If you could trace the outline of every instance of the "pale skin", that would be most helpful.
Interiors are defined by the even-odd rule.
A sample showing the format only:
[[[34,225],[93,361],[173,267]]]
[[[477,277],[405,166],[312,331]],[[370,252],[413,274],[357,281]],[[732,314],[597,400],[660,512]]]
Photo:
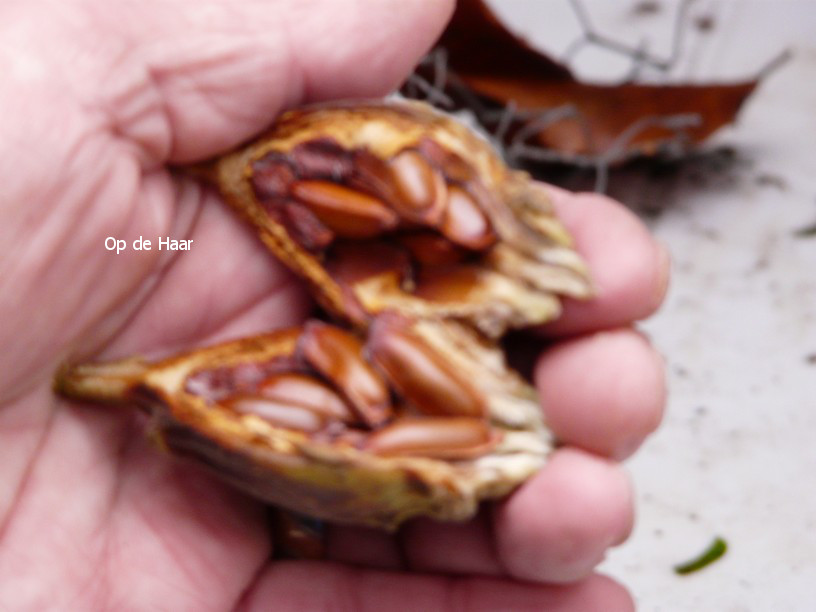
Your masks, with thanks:
[[[539,474],[506,501],[487,508],[474,522],[452,526],[416,520],[395,536],[362,529],[334,528],[330,532],[326,562],[274,562],[264,507],[189,465],[170,460],[149,445],[131,413],[62,401],[51,394],[51,378],[62,360],[160,354],[301,322],[310,304],[300,285],[211,192],[168,171],[168,166],[210,157],[257,133],[282,109],[307,101],[382,95],[399,83],[440,32],[452,8],[451,3],[398,0],[371,2],[298,1],[232,2],[211,0],[123,3],[89,1],[6,3],[0,10],[0,64],[9,68],[0,85],[0,182],[0,347],[0,607],[12,609],[73,609],[478,610],[483,609],[630,610],[634,604],[623,586],[592,571],[608,549],[626,539],[633,523],[633,492],[619,461],[630,455],[659,423],[665,396],[661,358],[631,326],[660,306],[668,279],[668,259],[637,219],[618,204],[600,196],[552,191],[557,208],[591,267],[599,292],[592,304],[568,304],[563,319],[542,331],[551,341],[534,368],[545,414],[565,445]],[[108,252],[103,245],[108,235],[131,242],[140,236],[195,240],[190,252]]]

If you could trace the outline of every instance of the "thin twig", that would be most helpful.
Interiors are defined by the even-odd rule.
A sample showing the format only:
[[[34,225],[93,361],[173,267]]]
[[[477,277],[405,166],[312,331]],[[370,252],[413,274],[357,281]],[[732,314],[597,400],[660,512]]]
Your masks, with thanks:
[[[582,31],[582,37],[571,43],[563,55],[568,59],[572,58],[582,46],[589,44],[594,44],[620,54],[630,57],[635,65],[647,65],[666,73],[673,68],[681,55],[687,22],[687,15],[690,5],[695,0],[682,0],[677,10],[672,38],[672,46],[669,55],[663,58],[647,53],[642,42],[639,46],[635,47],[605,35],[595,29],[586,10],[580,0],[569,0]],[[633,66],[633,71],[636,72],[640,69]]]
[[[406,85],[415,89],[417,93],[421,92],[427,101],[436,106],[448,109],[452,109],[454,106],[453,100],[441,89],[436,88],[434,85],[418,74],[414,73],[406,80]],[[419,95],[408,96],[419,100]]]
[[[555,123],[568,119],[574,119],[580,123],[585,140],[588,144],[592,136],[589,133],[589,127],[582,113],[573,105],[568,104],[553,108],[540,111],[520,129],[514,134],[511,145],[526,142],[529,138],[538,134],[546,128]]]
[[[778,55],[768,62],[764,67],[760,69],[755,80],[762,81],[768,76],[790,60],[793,55],[790,49],[785,49]]]
[[[505,137],[516,116],[517,110],[515,101],[510,101],[504,109],[502,109],[496,128],[493,133],[493,137],[495,141],[500,143],[504,142]]]
[[[627,147],[639,134],[651,127],[661,127],[672,130],[675,134],[674,139],[678,139],[685,129],[700,125],[702,118],[698,113],[685,113],[668,116],[649,116],[640,118],[631,124],[619,134],[605,151],[596,157],[596,176],[595,191],[599,193],[605,192],[608,184],[609,166],[613,163],[624,160],[627,156]]]

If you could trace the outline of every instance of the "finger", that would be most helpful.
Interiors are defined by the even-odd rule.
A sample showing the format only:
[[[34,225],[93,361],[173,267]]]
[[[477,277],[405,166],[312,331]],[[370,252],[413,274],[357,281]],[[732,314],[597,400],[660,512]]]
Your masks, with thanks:
[[[511,497],[497,505],[494,520],[497,554],[508,574],[518,579],[541,582],[564,583],[581,579],[589,575],[594,567],[603,560],[605,551],[611,546],[622,542],[630,533],[633,522],[632,494],[628,478],[620,466],[575,449],[564,448],[555,452],[550,460],[540,472],[516,491]]]
[[[471,574],[500,576],[504,574],[504,569],[496,558],[493,543],[492,526],[489,514],[484,511],[466,523],[440,522],[429,519],[415,519],[404,524],[396,536],[380,530],[342,526],[330,526],[326,540],[326,559],[365,567],[383,569],[410,569],[416,571],[452,574]]]
[[[563,315],[556,321],[544,327],[548,334],[570,334],[626,325],[649,316],[655,312],[664,299],[669,279],[669,256],[665,248],[655,241],[641,221],[630,211],[617,202],[599,194],[575,194],[553,187],[549,187],[557,213],[574,237],[576,247],[588,263],[597,294],[589,301],[566,300]]]
[[[535,378],[549,425],[560,440],[599,454],[621,459],[632,453],[648,434],[656,428],[662,415],[665,398],[665,388],[661,358],[641,335],[628,328],[565,341],[545,352],[537,364]],[[416,570],[454,573],[478,573],[488,575],[502,575],[505,569],[496,557],[490,525],[480,518],[461,524],[442,524],[428,520],[413,521],[404,527],[401,538],[408,566]]]
[[[562,342],[546,350],[538,361],[534,376],[548,423],[558,438],[568,444],[619,460],[632,454],[661,421],[666,398],[665,376],[662,359],[641,334],[627,328],[577,338]]]
[[[379,529],[361,527],[334,525],[329,524],[326,538],[326,559],[337,562],[372,568],[387,569],[401,569],[404,565],[401,551],[394,535]]]
[[[96,609],[108,607],[104,602],[127,601],[132,610],[189,608],[191,594],[205,592],[213,609],[228,609],[270,554],[264,509],[205,474],[166,459],[138,431],[138,421],[113,410],[54,401],[44,396],[32,398],[49,407],[51,417],[19,489],[13,492],[15,501],[3,523],[3,545],[0,549],[0,602],[20,601],[15,609]]]
[[[238,609],[248,612],[273,608],[281,612],[307,610],[352,610],[359,612],[389,610],[433,612],[437,611],[464,610],[471,612],[502,610],[547,610],[551,612],[575,612],[585,610],[603,610],[611,612],[631,611],[635,608],[631,598],[624,588],[606,577],[594,576],[578,584],[567,586],[551,587],[487,578],[453,578],[442,576],[363,570],[326,562],[287,562],[273,564],[261,575],[242,601]]]
[[[391,0],[376,2],[338,2],[331,0],[234,3],[228,0],[210,0],[196,3],[155,1],[135,5],[108,3],[101,18],[110,21],[122,52],[110,54],[123,59],[108,68],[101,86],[104,105],[112,117],[114,131],[140,144],[142,151],[155,161],[185,162],[209,157],[239,143],[266,126],[281,109],[303,102],[348,97],[381,96],[394,88],[439,35],[452,9],[452,1],[427,3],[423,0]]]
[[[493,540],[490,512],[482,511],[477,517],[464,523],[442,523],[427,519],[420,519],[407,523],[400,532],[400,539],[408,567],[418,571],[454,574],[471,574],[499,576],[504,575],[504,569],[496,557]]]

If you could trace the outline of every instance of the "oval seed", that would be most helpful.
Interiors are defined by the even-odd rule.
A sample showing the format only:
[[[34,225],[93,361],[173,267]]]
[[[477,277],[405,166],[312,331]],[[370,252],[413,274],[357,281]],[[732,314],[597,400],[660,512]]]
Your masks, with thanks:
[[[353,172],[342,182],[349,187],[375,196],[390,205],[398,200],[397,189],[392,173],[386,161],[382,159],[367,149],[356,149],[353,153]]]
[[[391,416],[389,397],[389,391],[384,381],[363,357],[363,345],[354,335],[337,327],[318,321],[312,321],[306,324],[298,343],[299,353],[306,362],[329,381],[340,391],[359,414],[365,423],[372,427],[380,425]]]
[[[401,234],[397,235],[397,240],[407,248],[411,255],[412,259],[422,265],[431,266],[442,266],[459,262],[467,256],[468,252],[441,235],[429,232],[414,232],[416,233]]]
[[[388,163],[399,197],[399,211],[406,219],[430,225],[436,225],[442,218],[444,211],[446,189],[444,179],[418,151],[412,150],[405,150],[390,159]]]
[[[242,414],[251,414],[259,417],[276,426],[306,432],[314,432],[322,429],[326,422],[326,417],[308,408],[259,397],[243,397],[230,401],[227,406]]]
[[[420,142],[417,149],[433,164],[437,167],[442,169],[447,180],[451,182],[462,183],[468,183],[475,178],[475,168],[458,155],[442,147],[437,141],[430,137],[424,137]]]
[[[372,434],[367,440],[365,446],[366,450],[381,455],[415,456],[447,460],[468,459],[487,453],[499,439],[484,420],[464,417],[437,418],[404,418]]]
[[[386,274],[393,274],[399,279],[398,283],[411,276],[412,270],[409,254],[397,244],[384,241],[348,242],[341,242],[334,245],[327,255],[325,266],[332,278],[341,284],[351,285],[369,278]]]
[[[263,398],[284,404],[302,407],[316,413],[348,423],[356,420],[354,413],[341,397],[325,384],[307,375],[293,372],[279,374],[266,379],[260,387],[258,392]]]
[[[295,172],[287,161],[277,154],[273,153],[256,161],[252,165],[252,184],[256,197],[262,201],[272,201],[282,199],[288,194],[289,186],[295,179]]]
[[[454,370],[446,360],[429,346],[419,337],[406,329],[401,329],[399,324],[392,324],[387,317],[381,317],[373,324],[368,346],[369,352],[373,361],[383,372],[399,393],[421,412],[432,415],[483,416],[486,412],[485,401],[481,394]]]
[[[395,227],[399,220],[397,214],[378,199],[368,195],[331,182],[316,180],[302,180],[294,183],[291,187],[291,194],[310,209],[319,220],[340,237],[349,238],[367,238],[376,236],[387,230]]]
[[[473,302],[480,303],[490,297],[486,289],[485,276],[481,269],[473,265],[462,264],[436,268],[422,268],[417,276],[413,295],[427,301],[439,303]]]
[[[460,187],[449,187],[446,213],[440,228],[441,232],[454,243],[476,250],[482,250],[492,245],[496,240],[496,236],[485,214],[472,196]]]
[[[341,182],[354,172],[353,154],[344,148],[339,143],[327,138],[319,138],[314,140],[300,143],[289,152],[289,158],[293,163],[299,176],[305,178],[323,178],[334,181]]]
[[[283,213],[280,216],[283,223],[294,240],[302,247],[311,251],[321,251],[330,245],[334,239],[334,233],[325,225],[304,205],[288,200],[279,210]]]

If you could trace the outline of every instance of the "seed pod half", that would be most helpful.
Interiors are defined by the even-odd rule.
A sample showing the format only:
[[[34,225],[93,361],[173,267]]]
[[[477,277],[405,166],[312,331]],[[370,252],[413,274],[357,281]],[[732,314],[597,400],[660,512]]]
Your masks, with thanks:
[[[379,313],[406,302],[415,316],[465,318],[491,337],[501,335],[507,328],[540,324],[557,317],[560,310],[557,294],[586,299],[592,291],[585,266],[572,249],[569,236],[553,214],[546,192],[524,173],[508,169],[487,142],[458,121],[421,103],[392,101],[308,107],[285,112],[266,134],[244,147],[196,170],[214,183],[227,201],[252,223],[267,246],[310,284],[314,295],[332,315],[363,328]],[[374,238],[405,249],[410,271],[382,297],[362,278],[338,278],[331,273],[337,240]],[[432,294],[417,294],[415,280],[432,270],[437,253],[460,252],[460,259],[499,287],[486,302],[468,298],[436,300]],[[418,242],[409,237],[424,234],[450,245],[445,249],[435,245],[427,258],[417,251]],[[525,274],[514,272],[518,264]]]
[[[484,413],[452,414],[426,414],[402,398],[400,389],[391,388],[393,403],[388,421],[367,423],[355,419],[340,390],[299,357],[298,346],[304,336],[329,325],[316,321],[306,326],[188,352],[152,364],[135,358],[107,364],[85,364],[63,370],[57,378],[57,390],[67,397],[116,404],[137,404],[149,413],[151,438],[174,454],[193,459],[234,485],[277,506],[336,522],[367,525],[391,529],[410,517],[421,515],[448,520],[464,520],[475,514],[480,500],[504,496],[543,465],[551,443],[542,422],[534,392],[504,367],[499,350],[474,346],[475,337],[466,333],[456,341],[462,354],[455,367],[474,368],[481,361],[493,361],[498,370],[482,378],[490,384],[469,389],[485,407]],[[436,335],[438,330],[414,328],[412,321],[403,318],[386,324],[411,338],[412,350],[421,353],[419,368],[427,371],[428,361],[448,359],[440,349],[424,343],[424,335]],[[526,418],[505,420],[500,404],[508,401],[520,407]],[[327,408],[313,403],[316,398],[328,395]],[[439,385],[444,373],[435,373],[429,387]]]

